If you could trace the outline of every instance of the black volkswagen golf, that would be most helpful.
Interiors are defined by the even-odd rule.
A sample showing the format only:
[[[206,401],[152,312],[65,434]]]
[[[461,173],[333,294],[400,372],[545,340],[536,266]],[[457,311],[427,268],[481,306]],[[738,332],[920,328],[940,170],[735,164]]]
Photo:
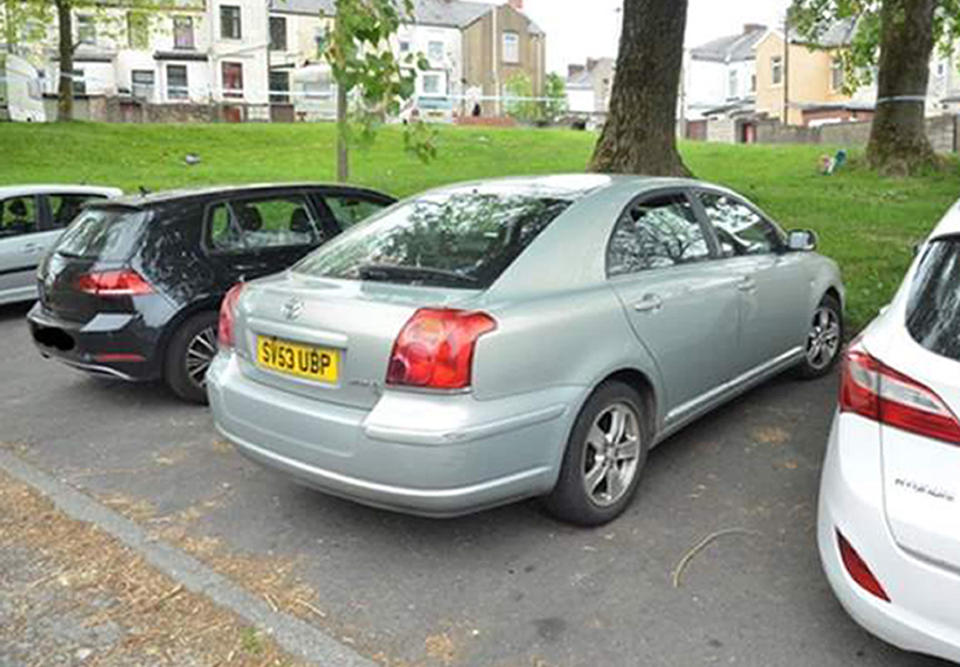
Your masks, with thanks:
[[[213,188],[130,196],[88,205],[65,231],[38,269],[40,299],[27,315],[32,335],[42,355],[90,372],[131,380],[164,380],[177,395],[186,400],[205,403],[204,374],[216,351],[219,305],[225,293],[235,283],[281,271],[341,231],[396,201],[392,197],[363,188],[306,184]]]

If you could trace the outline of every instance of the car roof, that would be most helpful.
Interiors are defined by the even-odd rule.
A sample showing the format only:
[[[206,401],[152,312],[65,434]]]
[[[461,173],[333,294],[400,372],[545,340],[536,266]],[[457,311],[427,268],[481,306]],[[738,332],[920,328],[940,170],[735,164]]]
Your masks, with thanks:
[[[960,201],[957,201],[944,215],[927,238],[931,240],[939,237],[960,235]]]
[[[98,194],[115,197],[122,195],[122,190],[113,187],[103,186],[72,184],[24,184],[18,185],[0,186],[0,199],[21,196],[28,196],[42,194]]]
[[[310,182],[296,182],[292,183],[276,183],[204,186],[192,188],[175,189],[127,195],[103,204],[116,205],[140,208],[150,207],[187,199],[200,199],[242,194],[270,193],[285,190],[312,189],[348,190],[368,193],[393,199],[390,195],[372,189],[351,185]]]
[[[453,184],[432,189],[427,193],[438,194],[447,194],[473,192],[500,195],[512,194],[563,199],[574,201],[596,194],[613,190],[625,190],[640,194],[645,191],[671,187],[707,187],[726,190],[708,183],[691,179],[634,175],[625,174],[571,173],[480,180]]]

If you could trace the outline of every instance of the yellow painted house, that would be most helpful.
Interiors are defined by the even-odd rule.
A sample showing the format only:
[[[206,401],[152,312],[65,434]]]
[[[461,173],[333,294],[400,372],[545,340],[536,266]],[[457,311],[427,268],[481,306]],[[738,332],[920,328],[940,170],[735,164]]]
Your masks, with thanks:
[[[849,42],[855,29],[854,20],[837,22],[822,36],[819,47],[812,45],[791,32],[787,50],[784,32],[771,30],[755,44],[757,85],[756,96],[756,112],[792,125],[806,125],[853,120],[865,120],[872,117],[874,92],[869,89],[860,90],[851,96],[843,91],[844,74],[836,55],[837,48]]]

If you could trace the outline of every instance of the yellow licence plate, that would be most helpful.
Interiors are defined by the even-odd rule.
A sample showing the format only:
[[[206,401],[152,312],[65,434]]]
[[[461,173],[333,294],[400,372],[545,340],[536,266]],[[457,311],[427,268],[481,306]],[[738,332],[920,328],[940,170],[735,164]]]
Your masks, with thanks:
[[[257,363],[262,367],[282,373],[325,383],[337,383],[339,375],[340,354],[339,350],[292,342],[268,336],[257,336]]]

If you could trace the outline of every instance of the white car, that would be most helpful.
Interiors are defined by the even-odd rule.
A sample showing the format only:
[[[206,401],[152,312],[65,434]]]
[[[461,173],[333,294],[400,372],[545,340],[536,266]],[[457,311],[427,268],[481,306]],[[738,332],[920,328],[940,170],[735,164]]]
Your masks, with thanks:
[[[903,649],[960,662],[960,419],[960,245],[960,202],[949,211],[922,247],[893,301],[849,348],[843,358],[839,408],[833,423],[821,481],[817,539],[823,566],[835,594],[851,616],[870,632]]]
[[[36,270],[47,250],[59,236],[63,229],[75,216],[84,202],[93,199],[113,198],[123,194],[119,188],[78,185],[20,185],[0,187],[0,304],[36,299]]]

